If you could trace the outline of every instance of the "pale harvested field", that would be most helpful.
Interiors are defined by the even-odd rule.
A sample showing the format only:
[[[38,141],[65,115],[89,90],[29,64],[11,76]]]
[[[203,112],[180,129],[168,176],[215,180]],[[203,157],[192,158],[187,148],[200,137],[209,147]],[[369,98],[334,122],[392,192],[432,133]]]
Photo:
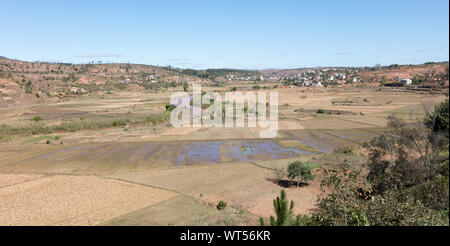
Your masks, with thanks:
[[[305,88],[273,89],[278,93],[279,115],[278,130],[321,129],[351,129],[372,126],[386,126],[386,117],[393,113],[409,121],[417,121],[424,117],[422,102],[434,105],[444,100],[445,96],[438,94],[433,95],[398,91],[387,89],[371,88],[343,87],[345,88],[323,88],[317,89]],[[30,125],[33,117],[38,115],[42,117],[42,123],[48,125],[56,125],[65,122],[75,122],[81,119],[88,120],[108,119],[113,120],[118,118],[125,119],[143,118],[150,114],[164,110],[164,105],[169,102],[172,91],[161,93],[123,92],[101,97],[92,95],[66,99],[62,101],[52,101],[47,104],[33,106],[15,111],[5,111],[0,119],[0,124],[6,124],[12,126]],[[127,141],[167,141],[190,140],[235,139],[251,139],[259,137],[260,127],[252,128],[174,128],[168,122],[158,125],[134,126],[108,128],[92,131],[84,131],[56,133],[64,135],[64,143],[112,142]],[[340,111],[346,113],[341,115],[331,114],[320,115],[316,113],[317,109]],[[345,105],[347,99],[353,102]],[[304,113],[295,110],[306,110]]]
[[[272,172],[269,170],[257,167],[249,163],[230,163],[228,164],[210,164],[207,166],[196,166],[175,168],[163,169],[154,169],[132,172],[126,172],[109,175],[107,177],[119,179],[135,183],[148,185],[156,187],[162,187],[173,190],[196,197],[200,197],[200,195],[204,195],[221,192],[231,189],[236,189],[249,183],[255,183],[259,180],[265,180],[265,177]]]
[[[302,124],[297,121],[291,121],[285,120],[287,121],[279,121],[278,125],[278,129],[281,130],[299,129],[303,129],[305,128]]]
[[[287,104],[292,107],[310,109],[317,109],[319,108],[333,110],[340,110],[359,113],[360,112],[367,114],[395,110],[410,105],[416,105],[421,103],[421,101],[430,101],[436,103],[442,101],[444,97],[443,95],[426,95],[414,93],[382,91],[378,91],[374,88],[352,88],[330,89],[320,88],[322,89],[308,89],[296,88],[294,89],[278,89],[279,105]],[[347,100],[359,101],[356,103],[352,103],[348,105],[334,104],[332,102],[344,102]],[[364,101],[366,98],[367,102]]]
[[[0,174],[0,188],[17,184],[42,177],[42,175],[34,174]]]
[[[48,176],[9,186],[0,188],[0,225],[95,225],[119,216],[151,205],[172,198],[176,193],[114,180],[110,180],[92,176]]]
[[[229,190],[205,196],[203,199],[208,202],[216,203],[220,200],[227,201],[232,206],[240,209],[244,209],[249,212],[256,215],[265,217],[270,215],[274,215],[273,201],[279,194],[282,187],[274,183],[267,180],[261,180],[256,184],[250,184],[242,186],[235,190]],[[295,204],[294,209],[295,213],[308,214],[316,207],[317,201],[317,196],[320,192],[320,182],[316,181],[312,181],[307,186],[296,188],[298,187],[287,188],[285,189],[289,200],[293,200]]]
[[[214,165],[199,167],[179,168],[175,168],[163,170],[151,170],[113,174],[108,177],[129,181],[134,183],[145,184],[157,187],[164,187],[196,198],[215,205],[220,200],[224,200],[231,206],[238,209],[243,209],[253,214],[260,216],[266,216],[273,213],[273,205],[272,200],[278,195],[282,187],[267,179],[273,175],[274,171],[248,163],[231,163],[229,164]],[[293,199],[296,205],[295,209],[296,213],[309,213],[316,206],[316,197],[319,192],[319,181],[314,181],[307,186],[299,188],[286,188],[289,199]],[[281,161],[280,166],[286,166],[289,161]]]
[[[187,135],[194,132],[204,129],[206,128],[198,127],[181,127],[179,128],[170,128],[162,133],[161,132],[161,136],[172,136]]]
[[[125,215],[112,219],[101,224],[101,225],[122,226],[141,226],[156,225],[165,226],[169,225],[182,226],[203,226],[212,225],[219,226],[226,225],[230,226],[241,225],[257,225],[259,220],[258,216],[251,214],[244,210],[235,209],[229,206],[224,210],[220,211],[216,209],[215,204],[209,204],[194,198],[184,195],[178,195],[171,199]]]

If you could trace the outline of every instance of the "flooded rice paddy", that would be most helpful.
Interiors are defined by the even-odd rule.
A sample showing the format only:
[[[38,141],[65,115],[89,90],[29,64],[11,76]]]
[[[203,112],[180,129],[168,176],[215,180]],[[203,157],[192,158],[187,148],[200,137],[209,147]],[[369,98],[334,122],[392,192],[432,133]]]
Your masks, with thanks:
[[[301,155],[316,155],[317,153],[310,152],[295,148],[286,148],[282,146],[275,140],[223,140],[219,141],[187,141],[165,142],[140,142],[106,143],[66,147],[40,155],[32,159],[47,162],[63,161],[68,160],[85,162],[96,161],[101,161],[127,164],[138,163],[169,163],[178,166],[187,166],[201,163],[214,164],[224,162],[248,162],[260,160],[269,160],[295,158]]]

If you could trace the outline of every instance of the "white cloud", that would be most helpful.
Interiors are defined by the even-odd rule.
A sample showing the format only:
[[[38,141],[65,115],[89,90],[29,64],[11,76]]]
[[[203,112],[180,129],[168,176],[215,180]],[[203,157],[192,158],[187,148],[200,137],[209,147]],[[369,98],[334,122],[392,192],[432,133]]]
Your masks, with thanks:
[[[371,52],[374,53],[381,53],[385,51],[382,49],[372,49]]]
[[[419,52],[424,52],[428,50],[428,47],[424,46],[422,46],[416,51]]]
[[[432,51],[442,51],[446,49],[446,47],[444,46],[441,47],[432,49],[434,50]]]
[[[334,54],[341,56],[350,55],[354,55],[354,53],[352,52],[338,52]]]

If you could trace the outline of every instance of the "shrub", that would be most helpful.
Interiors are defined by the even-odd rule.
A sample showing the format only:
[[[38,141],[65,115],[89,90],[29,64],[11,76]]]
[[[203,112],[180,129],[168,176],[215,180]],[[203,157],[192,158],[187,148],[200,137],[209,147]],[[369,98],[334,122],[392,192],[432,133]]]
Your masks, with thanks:
[[[120,120],[116,120],[112,122],[112,126],[126,126],[129,122],[129,120],[127,119],[118,119]]]
[[[322,109],[318,109],[317,112],[319,114],[323,114],[326,112]]]
[[[336,153],[340,153],[349,155],[353,154],[353,149],[349,147],[341,147],[334,151]]]
[[[314,167],[315,165],[311,163],[307,162],[298,161],[294,161],[294,162],[289,163],[288,170],[287,169],[288,174],[288,178],[297,182],[297,186],[299,186],[302,181],[302,183],[308,181],[315,179],[311,171]]]
[[[443,216],[436,211],[431,210],[425,206],[418,200],[409,195],[405,195],[400,199],[396,198],[397,195],[389,194],[384,197],[380,196],[375,196],[373,200],[369,201],[366,211],[367,218],[370,222],[370,225],[377,226],[413,226],[436,225],[448,225],[448,217]]]
[[[286,175],[286,171],[285,170],[276,168],[275,170],[274,168],[274,174],[273,172],[274,178],[274,179],[276,182],[280,182]]]
[[[217,205],[218,206],[216,206],[218,210],[222,210],[226,208],[227,204],[227,203],[221,200],[220,200]]]
[[[165,105],[166,111],[168,111],[169,112],[176,108],[176,106],[172,104],[167,104]]]
[[[42,120],[43,119],[39,116],[35,116],[34,118],[33,116],[33,121],[37,122]]]

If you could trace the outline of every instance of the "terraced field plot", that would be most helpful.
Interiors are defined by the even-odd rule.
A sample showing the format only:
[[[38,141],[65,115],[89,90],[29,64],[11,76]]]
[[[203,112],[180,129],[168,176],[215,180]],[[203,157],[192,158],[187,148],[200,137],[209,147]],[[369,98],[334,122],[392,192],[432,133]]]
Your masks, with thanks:
[[[0,174],[0,180],[17,178],[7,186],[0,187],[0,225],[95,225],[129,212],[146,207],[159,202],[172,198],[176,193],[114,180],[109,180],[91,176],[69,176],[65,175],[40,177],[30,176],[24,179],[23,175],[16,176]]]
[[[224,141],[188,141],[166,142],[129,142],[107,143],[65,146],[58,146],[55,151],[51,145],[45,153],[36,155],[19,161],[13,164],[0,165],[0,169],[19,170],[24,166],[46,172],[55,172],[55,170],[67,173],[102,172],[137,169],[178,166],[188,166],[202,164],[216,164],[224,162],[236,162],[293,158],[305,155],[315,155],[321,151],[309,146],[306,151],[295,147],[284,147],[274,140],[228,140]]]

